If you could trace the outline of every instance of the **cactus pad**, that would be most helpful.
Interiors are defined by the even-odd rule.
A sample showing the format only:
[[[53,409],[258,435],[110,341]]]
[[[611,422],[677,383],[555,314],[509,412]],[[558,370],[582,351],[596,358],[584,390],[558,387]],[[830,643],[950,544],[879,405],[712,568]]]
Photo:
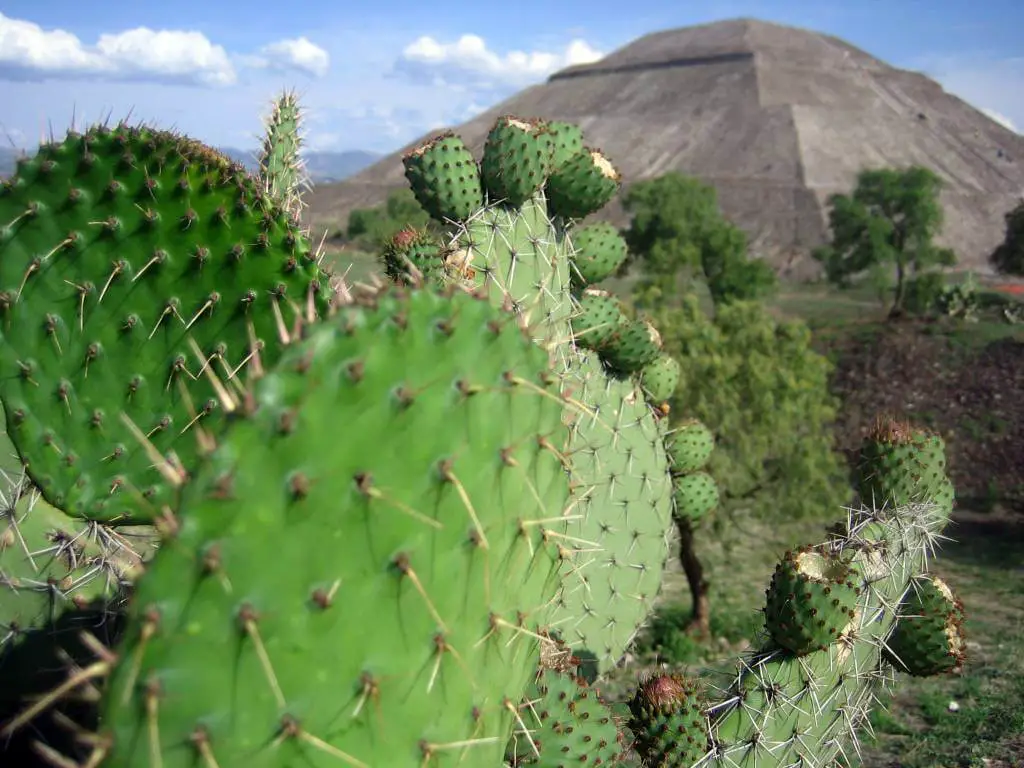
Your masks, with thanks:
[[[668,438],[668,450],[672,465],[672,472],[681,474],[693,472],[703,469],[707,464],[714,450],[715,442],[714,436],[710,429],[698,420],[691,419],[681,422]]]
[[[408,285],[437,276],[444,267],[444,262],[440,245],[434,237],[427,232],[409,228],[401,230],[385,243],[381,256],[386,276],[395,282]]]
[[[893,419],[881,419],[862,444],[855,473],[856,488],[864,502],[877,505],[901,506],[914,502],[934,501],[938,497],[949,499],[952,490],[945,473],[946,461],[942,438]]]
[[[654,768],[669,768],[695,765],[705,754],[709,745],[706,719],[703,713],[704,695],[696,682],[678,675],[655,675],[642,682],[628,705],[631,715],[628,725],[635,738],[633,748],[641,756],[645,765]]]
[[[914,676],[930,676],[949,671],[963,664],[966,657],[963,626],[965,618],[962,603],[941,579],[934,577],[921,577],[915,580],[901,604],[895,631],[887,643],[887,657],[898,670],[907,672]]]
[[[640,375],[640,383],[650,402],[654,405],[659,405],[669,400],[677,389],[681,376],[681,366],[677,359],[673,356],[663,353],[641,370]]]
[[[625,240],[615,227],[605,221],[575,230],[572,236],[574,249],[571,260],[571,271],[573,282],[582,285],[588,285],[600,282],[610,276],[621,266],[627,255],[627,246]]]
[[[41,147],[0,189],[0,391],[11,441],[47,502],[70,515],[119,524],[148,522],[170,497],[162,469],[169,463],[189,469],[197,449],[195,428],[215,424],[219,418],[213,391],[202,372],[207,364],[224,377],[243,367],[254,343],[263,342],[265,362],[276,360],[278,324],[291,323],[293,306],[304,307],[318,295],[321,277],[313,254],[288,214],[273,206],[243,169],[203,145],[168,132],[119,125],[112,129],[99,127]],[[150,447],[165,457],[173,453],[178,461],[158,462],[135,436],[147,434]],[[197,359],[189,338],[204,356]]]
[[[527,121],[508,116],[497,119],[486,140],[481,163],[481,174],[486,188],[494,201],[501,200],[510,206],[518,207],[531,197],[544,184],[551,169],[553,150],[553,137],[543,122],[535,120]]]
[[[364,299],[311,331],[256,387],[223,440],[182,492],[178,533],[164,543],[137,589],[131,612],[132,626],[107,689],[103,715],[113,739],[109,767],[137,766],[158,750],[165,768],[190,766],[206,753],[209,764],[253,766],[322,765],[420,766],[493,765],[500,761],[513,718],[503,701],[518,701],[536,669],[536,628],[557,588],[557,554],[544,521],[558,520],[568,499],[568,483],[560,455],[565,438],[559,399],[546,385],[547,358],[522,333],[514,319],[467,293],[390,292]]]
[[[529,690],[521,707],[520,717],[529,732],[514,734],[509,749],[512,766],[536,766],[540,768],[569,768],[580,765],[614,765],[622,752],[619,732],[609,707],[596,690],[589,687],[582,679],[551,670],[542,670]]]
[[[141,571],[143,555],[148,553],[151,538],[143,528],[133,536],[131,530],[114,531],[102,526],[69,518],[42,501],[34,489],[25,489],[26,483],[12,488],[10,502],[0,514],[0,653],[8,645],[18,642],[27,631],[41,627],[54,620],[68,607],[81,606],[97,597],[111,603],[120,598],[123,586]]]
[[[662,342],[660,335],[655,327],[647,321],[639,320],[629,322],[618,329],[611,336],[601,347],[602,358],[615,370],[623,374],[637,373],[657,358],[661,352]]]
[[[619,300],[608,292],[598,289],[586,289],[578,300],[578,311],[572,319],[571,323],[575,341],[581,348],[596,349],[609,341],[617,329],[628,321]]]
[[[620,183],[620,176],[609,160],[600,151],[584,148],[552,171],[547,184],[548,198],[552,213],[560,217],[581,219],[598,210],[609,202],[618,190]]]
[[[446,133],[427,144],[415,149],[403,158],[406,176],[417,199],[428,214],[440,221],[464,219],[483,204],[483,193],[478,165],[461,139],[453,134]]]
[[[718,487],[714,479],[707,472],[700,471],[678,476],[673,479],[675,511],[675,516],[684,517],[694,522],[699,521],[718,506],[720,499]]]
[[[766,591],[767,603],[765,610],[766,627],[772,638],[782,647],[798,655],[805,655],[814,650],[825,649],[843,635],[853,623],[854,611],[860,591],[853,579],[850,567],[824,548],[806,547],[787,553],[776,569],[770,588]]]

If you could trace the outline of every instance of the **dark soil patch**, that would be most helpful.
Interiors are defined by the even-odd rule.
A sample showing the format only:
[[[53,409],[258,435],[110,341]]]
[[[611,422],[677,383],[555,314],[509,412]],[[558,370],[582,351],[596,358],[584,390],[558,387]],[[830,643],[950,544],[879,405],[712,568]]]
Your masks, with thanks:
[[[836,363],[831,389],[842,401],[837,428],[838,447],[851,458],[878,414],[887,412],[936,431],[946,440],[949,469],[960,503],[978,510],[1000,505],[1024,514],[1024,332],[979,346],[969,345],[938,323],[905,322],[864,327],[853,333],[821,334],[815,345]]]

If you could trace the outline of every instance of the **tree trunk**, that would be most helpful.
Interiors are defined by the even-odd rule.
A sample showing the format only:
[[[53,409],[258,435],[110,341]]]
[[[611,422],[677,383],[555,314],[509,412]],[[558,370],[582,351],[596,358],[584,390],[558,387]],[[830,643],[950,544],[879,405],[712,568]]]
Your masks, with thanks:
[[[707,638],[710,634],[710,622],[709,585],[704,576],[704,569],[697,556],[694,546],[694,533],[690,519],[681,517],[676,519],[676,526],[680,536],[680,561],[688,582],[692,598],[692,615],[686,631],[700,638]]]
[[[900,318],[903,314],[903,307],[905,292],[905,283],[906,277],[905,266],[902,259],[897,259],[896,263],[897,267],[897,283],[895,289],[895,293],[894,302],[889,312],[888,319],[893,320]]]

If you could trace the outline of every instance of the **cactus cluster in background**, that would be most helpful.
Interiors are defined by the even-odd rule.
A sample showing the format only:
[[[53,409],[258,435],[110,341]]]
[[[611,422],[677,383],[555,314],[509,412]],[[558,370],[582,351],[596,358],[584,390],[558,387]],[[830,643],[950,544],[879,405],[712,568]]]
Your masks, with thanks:
[[[594,286],[617,269],[627,254],[622,237],[607,224],[578,224],[609,201],[620,185],[615,167],[570,124],[506,117],[495,122],[478,163],[458,137],[446,133],[405,156],[406,175],[417,200],[445,229],[440,239],[412,229],[398,233],[380,255],[389,284],[350,286],[333,280],[298,224],[302,184],[296,100],[285,93],[271,115],[258,179],[193,140],[145,127],[98,127],[43,146],[0,190],[0,391],[10,436],[28,474],[5,505],[0,542],[0,712],[5,761],[47,760],[60,768],[215,766],[555,766],[626,764],[635,754],[649,767],[827,765],[856,745],[856,729],[897,671],[933,675],[963,662],[963,607],[945,584],[926,575],[927,559],[953,508],[941,441],[887,420],[867,440],[855,480],[864,503],[826,541],[785,555],[767,592],[764,634],[726,682],[659,674],[641,682],[623,714],[602,698],[598,680],[618,663],[656,604],[675,526],[696,522],[718,505],[718,488],[705,470],[715,439],[701,423],[684,419],[671,429],[666,401],[679,384],[679,364],[662,351],[657,329]],[[142,523],[143,548],[128,546],[121,530]]]

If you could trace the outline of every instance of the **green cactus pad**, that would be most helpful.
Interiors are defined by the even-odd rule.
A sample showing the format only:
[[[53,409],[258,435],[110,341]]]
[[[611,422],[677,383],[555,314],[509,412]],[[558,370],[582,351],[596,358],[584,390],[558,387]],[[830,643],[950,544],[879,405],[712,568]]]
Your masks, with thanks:
[[[0,190],[0,397],[5,407],[8,433],[31,478],[50,504],[73,516],[118,524],[149,522],[170,499],[165,469],[176,474],[194,464],[198,428],[214,429],[220,420],[213,389],[202,371],[209,365],[222,377],[244,369],[256,342],[267,366],[277,358],[280,327],[291,326],[296,315],[326,302],[327,287],[309,245],[289,215],[270,203],[257,182],[224,157],[198,142],[167,132],[125,125],[98,127],[41,147]],[[137,433],[147,434],[151,450],[139,443]],[[153,451],[178,461],[156,462]]]
[[[945,472],[946,463],[943,440],[939,436],[915,429],[908,424],[891,419],[882,419],[863,442],[859,454],[855,474],[856,489],[865,503],[897,507],[914,502],[933,501],[940,497],[948,500],[950,489]]]
[[[272,111],[266,121],[266,130],[259,159],[260,173],[269,196],[276,201],[298,221],[302,211],[302,194],[309,181],[300,153],[302,145],[299,127],[302,116],[295,92],[286,92],[274,101]]]
[[[966,658],[964,632],[964,606],[944,581],[938,578],[923,576],[916,579],[901,603],[895,630],[887,642],[886,656],[896,669],[917,676],[930,676],[947,672],[963,664]]]
[[[681,376],[681,366],[677,359],[671,355],[663,353],[641,370],[640,375],[640,384],[652,405],[660,405],[670,399],[678,387]]]
[[[581,219],[596,211],[608,203],[619,189],[620,176],[608,159],[598,151],[584,148],[554,170],[549,177],[546,187],[550,208],[553,213],[564,218]]]
[[[703,709],[705,702],[703,692],[696,681],[675,674],[652,676],[642,682],[628,705],[631,715],[627,725],[635,737],[633,748],[643,760],[645,765],[657,768],[670,768],[674,766],[690,766],[699,762],[709,747],[707,724]]]
[[[563,565],[564,590],[558,599],[551,623],[578,656],[592,658],[597,666],[584,671],[602,674],[613,668],[631,644],[638,630],[649,615],[661,590],[664,570],[669,554],[669,537],[672,526],[672,489],[664,443],[664,429],[632,382],[605,376],[596,357],[592,356],[579,362],[565,377],[564,384],[589,411],[571,414],[570,462],[575,489],[572,521],[567,532],[576,554]]]
[[[17,489],[9,507],[0,512],[0,653],[9,644],[17,643],[27,631],[39,628],[54,620],[67,609],[82,606],[95,598],[100,598],[112,604],[120,598],[124,586],[141,572],[143,557],[151,551],[152,532],[145,528],[116,531],[72,519],[41,501],[37,492]]]
[[[597,349],[609,341],[617,329],[628,321],[620,301],[609,292],[597,289],[586,289],[578,300],[578,310],[571,322],[575,343],[586,349]]]
[[[857,601],[860,590],[854,580],[855,575],[848,566],[823,547],[804,547],[796,551],[788,551],[776,568],[770,587],[766,592],[765,626],[774,641],[780,646],[797,655],[805,655],[815,650],[821,650],[836,642],[853,623]]]
[[[483,204],[483,192],[478,165],[470,152],[460,138],[450,133],[445,133],[414,149],[403,157],[406,178],[418,202],[431,217],[442,223],[449,220],[463,220]]]
[[[554,229],[542,194],[538,194],[515,210],[503,205],[486,207],[476,211],[470,221],[457,225],[449,245],[447,275],[454,276],[462,275],[467,286],[486,289],[495,305],[508,307],[520,314],[536,339],[568,340],[570,332],[569,321],[574,309],[570,295],[567,256],[568,243],[562,233]]]
[[[684,517],[696,522],[704,517],[718,506],[720,499],[718,486],[713,478],[707,472],[699,471],[693,473],[677,476],[673,479],[675,515],[679,517]]]
[[[660,335],[653,325],[646,321],[639,320],[629,322],[620,327],[601,347],[599,351],[602,358],[610,367],[621,373],[636,373],[655,360],[661,352],[662,341]]]
[[[385,243],[380,257],[387,277],[398,283],[409,285],[436,277],[444,269],[444,260],[438,240],[427,232],[409,228],[401,230]]]
[[[548,130],[552,136],[552,169],[560,168],[577,154],[582,151],[584,147],[582,130],[576,125],[570,123],[558,121],[551,121],[547,123]]]
[[[107,768],[136,768],[159,751],[164,768],[191,768],[198,760],[224,766],[486,766],[499,764],[514,720],[504,701],[519,701],[537,668],[537,628],[558,586],[555,526],[568,501],[561,400],[547,382],[547,356],[522,333],[513,317],[468,294],[390,290],[341,309],[339,316],[315,326],[254,388],[220,443],[180,495],[178,533],[163,544],[132,599],[131,626],[103,699],[103,724],[113,741]]]
[[[542,121],[521,119],[510,116],[498,118],[488,135],[484,148],[481,163],[481,176],[489,197],[493,201],[500,200],[512,207],[520,206],[535,194],[544,184],[551,169],[553,149],[553,137]]]
[[[614,765],[622,752],[621,737],[609,707],[596,690],[589,687],[583,679],[551,670],[543,670],[529,690],[520,709],[520,718],[528,730],[514,732],[506,757],[513,766],[537,766],[541,768],[569,768],[580,765]]]
[[[706,467],[715,447],[715,440],[712,431],[698,420],[690,419],[679,424],[670,434],[668,440],[668,449],[673,474],[684,474],[697,471]]]
[[[574,249],[571,258],[571,272],[573,283],[579,287],[600,282],[613,274],[625,260],[627,253],[627,244],[617,229],[607,222],[601,222],[573,231],[572,238]]]

